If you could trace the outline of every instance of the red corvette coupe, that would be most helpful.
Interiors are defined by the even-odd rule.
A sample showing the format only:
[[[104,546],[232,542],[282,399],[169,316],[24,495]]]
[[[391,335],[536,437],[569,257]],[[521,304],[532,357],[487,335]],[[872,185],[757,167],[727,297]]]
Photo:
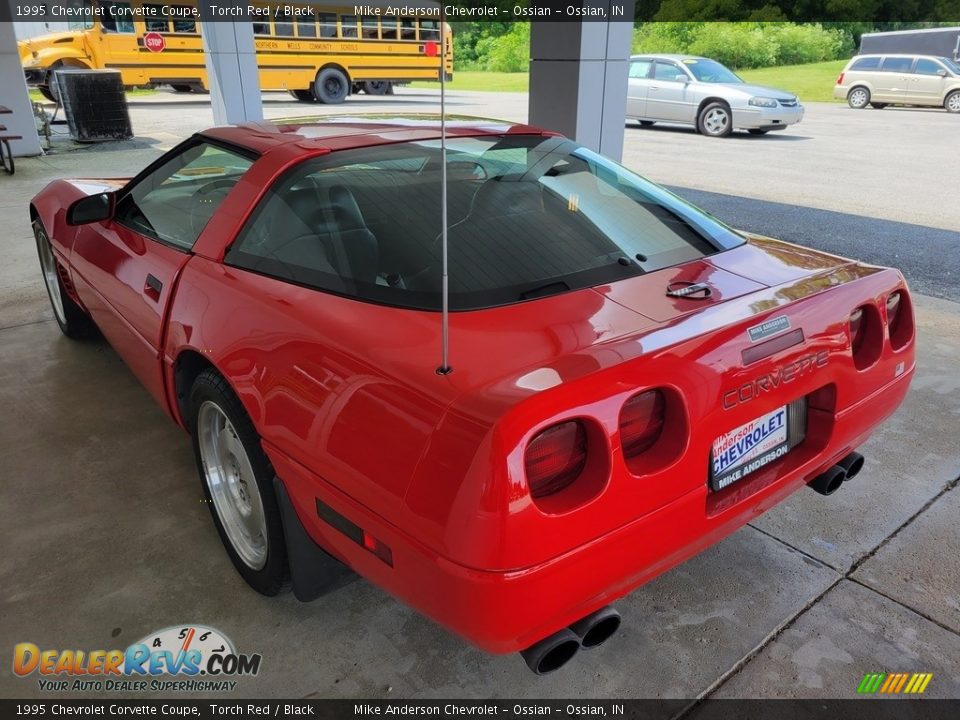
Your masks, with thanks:
[[[99,329],[170,416],[189,433],[215,525],[236,569],[254,589],[270,596],[291,585],[300,599],[314,598],[357,572],[479,647],[494,653],[520,651],[534,672],[548,672],[613,635],[621,620],[609,603],[716,542],[806,484],[827,495],[859,471],[864,459],[854,451],[903,400],[914,371],[914,317],[902,274],[731,229],[668,192],[570,140],[532,127],[460,121],[448,123],[446,144],[448,281],[450,367],[441,367],[442,313],[441,140],[435,119],[250,125],[213,129],[188,139],[130,180],[58,180],[36,195],[30,207],[42,269],[57,322],[70,338]]]

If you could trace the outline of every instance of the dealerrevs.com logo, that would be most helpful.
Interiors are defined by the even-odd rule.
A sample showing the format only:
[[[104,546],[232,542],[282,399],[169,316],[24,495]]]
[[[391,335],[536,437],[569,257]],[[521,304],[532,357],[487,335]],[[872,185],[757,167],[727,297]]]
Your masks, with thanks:
[[[38,676],[39,689],[46,691],[115,691],[119,692],[158,691],[233,691],[238,683],[233,678],[241,676],[257,676],[263,657],[259,654],[242,654],[237,652],[231,640],[218,630],[207,626],[192,624],[171,627],[152,633],[125,649],[102,650],[42,649],[34,643],[24,642],[14,646],[13,673],[20,677]]]

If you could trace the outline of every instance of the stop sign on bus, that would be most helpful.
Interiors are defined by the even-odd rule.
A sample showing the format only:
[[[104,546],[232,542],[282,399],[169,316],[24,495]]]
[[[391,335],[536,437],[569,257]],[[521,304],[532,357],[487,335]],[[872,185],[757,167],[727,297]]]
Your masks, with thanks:
[[[143,39],[144,45],[147,49],[153,52],[160,52],[164,50],[165,46],[165,39],[159,32],[149,32],[145,34]]]

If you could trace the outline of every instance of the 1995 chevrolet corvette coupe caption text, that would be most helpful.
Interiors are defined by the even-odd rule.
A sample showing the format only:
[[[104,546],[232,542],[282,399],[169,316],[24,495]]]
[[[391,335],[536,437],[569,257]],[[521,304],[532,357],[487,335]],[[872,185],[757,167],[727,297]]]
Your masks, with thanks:
[[[596,153],[538,128],[459,120],[447,123],[450,370],[439,371],[442,333],[441,141],[436,119],[366,119],[213,128],[182,143],[130,180],[57,180],[29,205],[44,279],[59,328],[74,339],[99,329],[170,417],[189,433],[213,521],[235,568],[255,590],[271,596],[291,585],[299,599],[312,599],[359,573],[478,647],[493,653],[520,651],[534,672],[547,673],[615,634],[621,619],[610,603],[721,539],[806,484],[827,495],[862,468],[856,449],[902,401],[914,371],[914,320],[910,295],[900,273],[734,230]],[[668,291],[696,285],[693,295]]]

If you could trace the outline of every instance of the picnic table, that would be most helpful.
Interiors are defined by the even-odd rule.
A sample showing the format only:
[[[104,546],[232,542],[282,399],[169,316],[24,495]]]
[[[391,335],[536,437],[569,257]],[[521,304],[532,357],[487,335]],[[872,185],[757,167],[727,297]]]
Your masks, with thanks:
[[[23,136],[8,134],[4,131],[8,130],[5,125],[0,124],[0,164],[7,173],[11,175],[15,173],[15,167],[12,152],[9,143],[10,140],[20,140]],[[0,104],[0,115],[7,114],[12,114],[12,110]]]

